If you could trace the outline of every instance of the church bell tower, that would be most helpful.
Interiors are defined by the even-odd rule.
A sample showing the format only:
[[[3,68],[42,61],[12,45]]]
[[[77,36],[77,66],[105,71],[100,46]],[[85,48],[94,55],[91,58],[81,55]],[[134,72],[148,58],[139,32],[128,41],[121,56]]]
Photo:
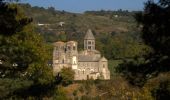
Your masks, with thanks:
[[[95,50],[95,39],[91,30],[92,29],[88,29],[88,30],[84,38],[84,50],[91,51]]]

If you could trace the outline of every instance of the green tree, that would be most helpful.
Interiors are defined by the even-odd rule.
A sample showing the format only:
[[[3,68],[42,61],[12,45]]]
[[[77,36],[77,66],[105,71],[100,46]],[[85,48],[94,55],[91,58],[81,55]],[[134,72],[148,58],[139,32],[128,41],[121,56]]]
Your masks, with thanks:
[[[143,13],[139,13],[135,15],[137,16],[135,17],[140,26],[142,26],[142,37],[145,43],[151,47],[152,49],[153,47],[153,52],[148,55],[146,59],[150,60],[149,64],[147,64],[151,67],[147,67],[151,70],[151,72],[159,71],[157,72],[165,71],[169,71],[170,69],[170,63],[169,65],[170,57],[170,37],[170,33],[169,35],[170,29],[170,4],[169,0],[159,0],[159,2],[158,3],[154,3],[154,2],[150,0],[145,4],[145,8]]]
[[[154,0],[150,0],[146,3],[145,4],[145,8],[143,12],[140,12],[136,14],[135,18],[139,25],[142,30],[142,38],[146,45],[147,45],[152,48],[152,52],[151,52],[144,56],[144,59],[140,59],[138,58],[133,61],[126,63],[122,64],[118,69],[129,81],[131,83],[134,85],[142,86],[152,78],[156,77],[159,75],[158,74],[167,72],[168,74],[170,71],[170,51],[170,23],[170,4],[169,0],[160,0],[156,3],[152,1]],[[161,84],[160,85],[152,95],[156,97],[154,98],[157,100],[165,99],[163,98],[169,97],[170,92],[169,91],[170,86],[166,84],[170,84],[168,83],[170,82],[166,80],[170,78],[166,75],[167,79],[160,79],[160,80],[156,82]]]
[[[73,70],[70,68],[63,68],[60,73],[60,74],[62,78],[62,83],[64,86],[68,85],[72,83],[74,79],[74,74],[75,74]]]
[[[138,63],[138,67],[131,68],[130,67],[129,71],[133,71],[133,73],[140,74],[144,77],[142,78],[146,78],[151,75],[152,76],[159,74],[161,72],[166,72],[170,71],[170,63],[169,65],[170,57],[170,52],[169,54],[170,48],[169,50],[170,44],[170,33],[169,35],[170,29],[169,31],[170,27],[170,6],[168,0],[161,0],[157,3],[155,3],[151,0],[149,0],[145,5],[145,7],[144,12],[137,13],[135,17],[141,28],[142,26],[142,38],[145,43],[152,48],[152,52],[151,52],[143,57],[146,59],[141,63],[143,64],[139,64]],[[132,66],[135,63],[131,63]],[[142,67],[141,68],[140,66],[144,66]],[[140,68],[141,69],[137,68],[140,67]],[[126,68],[124,69],[129,69],[127,68]],[[144,70],[141,70],[142,69]]]
[[[47,62],[50,58],[49,54],[50,54],[46,48],[47,47],[43,40],[43,39],[39,34],[34,32],[34,29],[32,23],[31,25],[32,19],[24,15],[19,6],[16,5],[8,2],[4,2],[4,0],[0,0],[0,83],[2,87],[0,87],[0,94],[3,94],[0,98],[23,97],[21,96],[27,97],[35,90],[35,86],[39,86],[39,89],[50,84],[52,84],[53,80],[52,70],[51,68],[47,66]],[[42,95],[41,91],[37,91],[37,96]],[[30,90],[28,94],[24,92],[28,90]],[[35,93],[34,96],[36,96]]]

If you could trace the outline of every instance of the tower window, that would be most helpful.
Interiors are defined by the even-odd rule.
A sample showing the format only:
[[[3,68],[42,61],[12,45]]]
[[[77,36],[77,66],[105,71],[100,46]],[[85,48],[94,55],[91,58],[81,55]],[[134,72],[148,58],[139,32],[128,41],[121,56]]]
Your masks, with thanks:
[[[70,46],[68,46],[67,49],[70,50]]]
[[[91,41],[88,41],[88,44],[91,44]]]
[[[64,48],[65,52],[67,51],[66,48]]]
[[[76,50],[76,48],[77,47],[73,46],[73,50]]]
[[[91,48],[91,46],[88,46],[89,51]]]
[[[105,65],[103,63],[103,68],[105,68]]]

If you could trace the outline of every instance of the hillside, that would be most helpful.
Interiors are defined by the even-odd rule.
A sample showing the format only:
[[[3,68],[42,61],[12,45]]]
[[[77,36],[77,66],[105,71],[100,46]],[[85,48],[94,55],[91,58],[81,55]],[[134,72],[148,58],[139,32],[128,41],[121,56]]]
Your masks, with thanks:
[[[101,15],[95,13],[97,12],[86,12],[82,14],[73,13],[69,13],[69,12],[55,10],[53,7],[50,7],[46,9],[42,7],[32,7],[28,4],[22,4],[22,6],[27,15],[33,18],[34,20],[35,25],[38,25],[38,23],[44,24],[48,24],[44,26],[39,26],[38,28],[43,31],[40,32],[45,33],[59,34],[62,32],[60,31],[70,32],[67,34],[83,32],[84,33],[89,28],[91,28],[94,32],[98,34],[101,33],[109,33],[114,32],[118,33],[125,32],[129,32],[135,30],[135,22],[133,18],[133,12],[127,12],[119,11],[121,12],[120,14],[114,13],[118,11],[112,11],[112,13]],[[63,26],[61,28],[59,24],[61,22],[64,22]],[[126,13],[126,15],[123,14]]]
[[[78,41],[79,50],[83,50],[83,40],[85,33],[89,28],[92,29],[94,36],[95,34],[96,42],[96,49],[100,51],[106,58],[110,60],[117,59],[122,59],[131,58],[139,56],[139,57],[145,54],[145,50],[146,51],[150,50],[142,43],[140,36],[139,30],[136,26],[136,23],[133,16],[135,12],[121,11],[123,10],[113,11],[87,11],[81,14],[79,13],[72,13],[64,11],[60,11],[56,10],[52,7],[50,7],[46,9],[42,7],[32,7],[28,4],[20,4],[27,16],[33,18],[33,22],[36,27],[37,32],[38,32],[45,38],[46,42],[51,44],[52,43],[56,41],[64,41],[73,40]],[[110,61],[110,66],[114,65],[113,61]],[[117,61],[115,61],[115,62],[117,66]]]

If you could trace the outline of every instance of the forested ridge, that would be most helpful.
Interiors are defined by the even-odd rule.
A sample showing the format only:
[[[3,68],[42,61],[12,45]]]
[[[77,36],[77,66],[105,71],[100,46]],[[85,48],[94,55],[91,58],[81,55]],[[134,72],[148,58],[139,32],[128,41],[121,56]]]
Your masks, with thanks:
[[[135,13],[135,10],[134,12],[130,12],[121,10],[115,11],[103,11],[105,10],[97,11],[88,11],[81,14],[55,10],[53,7],[46,8],[46,9],[42,7],[32,7],[28,4],[21,4],[21,5],[24,11],[25,9],[26,14],[34,19],[33,23],[34,23],[36,27],[38,32],[43,35],[47,43],[52,43],[58,41],[66,41],[73,40],[78,41],[79,45],[79,50],[83,50],[83,39],[87,30],[90,28],[95,36],[96,40],[96,49],[98,49],[104,55],[109,59],[130,58],[137,56],[141,56],[144,54],[143,49],[149,50],[149,48],[143,44],[141,39],[140,38],[140,32],[136,25],[135,19],[133,17]],[[65,23],[61,26],[60,26],[59,22],[63,22]],[[43,25],[37,25],[39,24],[45,24]]]

